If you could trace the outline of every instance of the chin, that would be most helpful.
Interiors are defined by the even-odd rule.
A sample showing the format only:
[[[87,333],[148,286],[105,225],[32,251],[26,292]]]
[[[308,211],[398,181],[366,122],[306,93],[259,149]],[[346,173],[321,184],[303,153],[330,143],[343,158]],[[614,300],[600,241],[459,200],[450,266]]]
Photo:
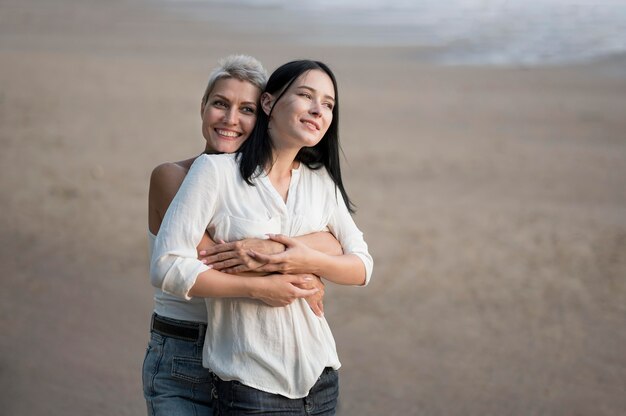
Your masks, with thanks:
[[[225,142],[221,141],[216,144],[215,148],[216,152],[221,153],[231,153],[235,152],[239,148],[242,143],[243,142]]]
[[[304,140],[304,147],[313,147],[320,143],[321,139],[322,138],[315,138],[317,139],[312,139]]]

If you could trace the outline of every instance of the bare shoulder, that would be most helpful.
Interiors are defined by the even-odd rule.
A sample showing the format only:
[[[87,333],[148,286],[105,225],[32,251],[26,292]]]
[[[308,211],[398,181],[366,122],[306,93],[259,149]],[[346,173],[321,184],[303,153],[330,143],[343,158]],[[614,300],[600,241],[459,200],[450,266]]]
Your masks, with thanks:
[[[167,162],[159,165],[154,168],[151,175],[150,182],[151,188],[155,186],[160,187],[173,181],[181,183],[188,171],[188,169],[186,169],[177,162]]]
[[[169,162],[163,163],[155,167],[152,172],[150,179],[149,194],[149,226],[151,231],[156,234],[160,226],[161,221],[167,209],[188,173],[189,167],[193,159],[191,161]]]
[[[196,158],[192,158],[184,160],[175,162],[166,162],[161,164],[157,166],[153,169],[151,177],[158,179],[166,178],[167,179],[171,177],[176,178],[185,177]]]
[[[150,179],[149,196],[150,200],[153,201],[161,199],[164,197],[171,200],[184,180],[187,171],[175,163],[163,163],[153,169]]]
[[[194,158],[176,162],[165,162],[155,167],[152,172],[150,180],[150,191],[174,191],[174,195],[182,183],[189,170],[190,167],[194,160]]]

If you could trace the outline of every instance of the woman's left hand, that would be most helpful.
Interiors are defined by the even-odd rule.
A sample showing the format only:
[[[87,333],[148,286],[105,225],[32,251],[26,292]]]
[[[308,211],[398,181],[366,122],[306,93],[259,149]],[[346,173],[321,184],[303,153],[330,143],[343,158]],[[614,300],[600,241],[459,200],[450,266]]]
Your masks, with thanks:
[[[250,249],[249,254],[250,257],[263,265],[255,269],[255,271],[273,273],[275,272],[293,274],[310,273],[316,274],[315,265],[315,255],[320,253],[293,238],[278,234],[267,234],[270,240],[283,244],[286,250],[280,254],[266,255]]]
[[[284,251],[284,247],[282,244],[269,240],[250,238],[228,243],[220,240],[215,245],[205,248],[199,252],[199,259],[205,264],[211,265],[213,269],[227,273],[239,273],[251,271],[258,271],[257,268],[264,264],[251,257],[249,254],[250,250],[259,251],[270,254]]]

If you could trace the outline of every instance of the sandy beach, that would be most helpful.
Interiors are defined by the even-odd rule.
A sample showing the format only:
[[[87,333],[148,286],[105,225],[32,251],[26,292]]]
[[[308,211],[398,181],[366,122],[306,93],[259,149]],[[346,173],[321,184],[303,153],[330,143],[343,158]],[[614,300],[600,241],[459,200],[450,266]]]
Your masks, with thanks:
[[[140,378],[152,309],[152,290],[147,275],[147,191],[150,172],[157,164],[193,156],[203,148],[198,108],[208,72],[222,55],[244,52],[258,57],[270,71],[288,60],[305,57],[325,60],[337,73],[341,99],[341,134],[346,160],[344,167],[347,190],[359,208],[355,220],[364,232],[375,260],[374,276],[368,288],[327,287],[326,314],[335,335],[342,364],[339,415],[622,415],[626,406],[626,76],[626,56],[589,64],[543,68],[442,67],[416,60],[417,48],[315,46],[273,33],[242,34],[226,23],[208,25],[139,0],[56,0],[3,0],[0,5],[0,262],[4,269],[0,302],[0,408],[5,415],[144,415],[145,409]]]

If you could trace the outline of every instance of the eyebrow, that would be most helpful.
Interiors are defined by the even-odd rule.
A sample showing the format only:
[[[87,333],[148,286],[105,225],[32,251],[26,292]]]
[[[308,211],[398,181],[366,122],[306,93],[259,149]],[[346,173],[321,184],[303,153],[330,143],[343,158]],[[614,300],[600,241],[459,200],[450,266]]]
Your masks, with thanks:
[[[227,101],[231,102],[231,100],[230,98],[218,93],[217,93],[212,97],[217,97]],[[256,106],[256,102],[247,101],[240,103],[243,104],[248,105],[252,105]]]
[[[312,92],[316,92],[318,91],[313,88],[305,85],[299,85],[301,86],[297,86],[297,88],[303,88],[308,90]],[[324,95],[324,97],[333,101],[334,102],[335,102],[335,98],[331,96],[327,95]]]

